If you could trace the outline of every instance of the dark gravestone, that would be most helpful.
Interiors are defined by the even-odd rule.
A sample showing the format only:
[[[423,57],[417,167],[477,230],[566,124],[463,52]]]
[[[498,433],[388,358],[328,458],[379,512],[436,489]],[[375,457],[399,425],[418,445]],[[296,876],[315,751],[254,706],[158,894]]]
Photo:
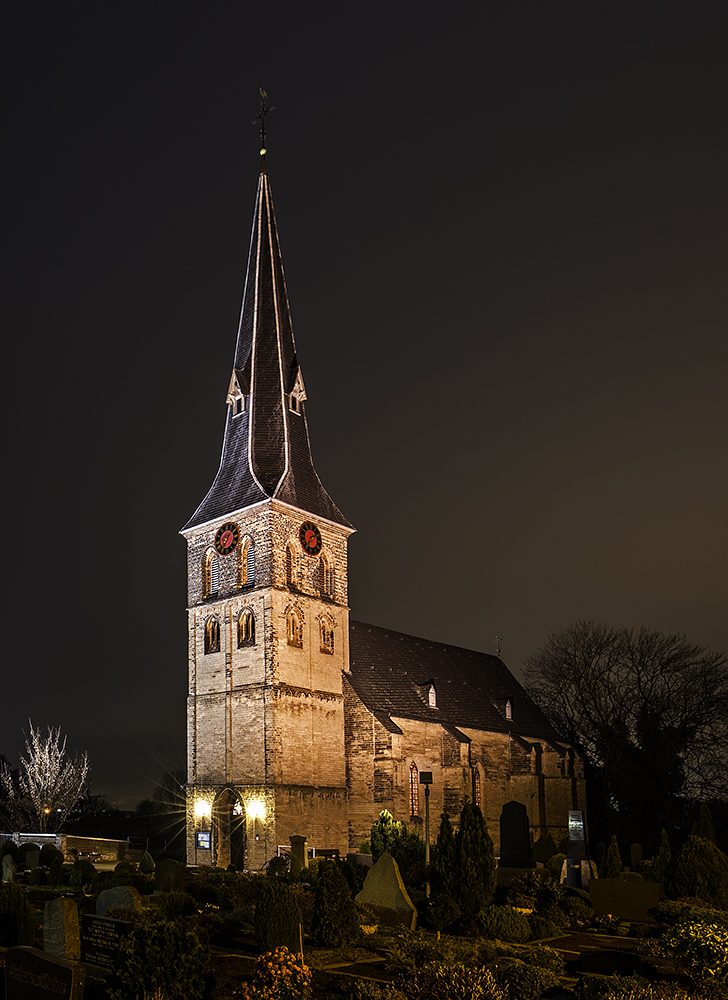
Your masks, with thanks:
[[[39,950],[31,947],[21,946],[8,949],[6,956],[5,976],[6,990],[6,1000],[57,1000],[61,997],[65,1000],[83,1000],[84,991],[85,971],[81,964],[50,956]]]
[[[159,893],[173,891],[177,890],[184,891],[186,870],[185,865],[173,859],[168,858],[157,861],[155,871],[155,893]]]
[[[106,917],[95,916],[91,914],[83,914],[81,921],[81,952],[83,961],[110,969],[112,968],[123,937],[133,930],[134,924],[130,921],[118,920]]]
[[[641,843],[634,843],[630,845],[630,865],[633,870],[643,861],[643,851]]]
[[[527,866],[531,864],[531,853],[528,816],[525,805],[515,801],[510,801],[503,806],[500,819],[500,854],[499,865],[505,867],[512,867]]]
[[[44,908],[43,937],[44,952],[54,956],[76,961],[81,958],[80,945],[80,932],[78,912],[75,900],[60,897],[47,901]]]

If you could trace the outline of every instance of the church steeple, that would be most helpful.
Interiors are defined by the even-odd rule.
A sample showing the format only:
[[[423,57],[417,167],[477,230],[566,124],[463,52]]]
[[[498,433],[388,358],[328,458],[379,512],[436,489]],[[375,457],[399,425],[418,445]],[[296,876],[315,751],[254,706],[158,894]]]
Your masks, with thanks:
[[[264,152],[264,158],[258,186],[246,278],[235,356],[227,397],[227,413],[220,467],[211,489],[183,530],[189,529],[265,500],[274,498],[340,525],[351,527],[320,482],[312,463],[305,409],[306,394],[295,347],[270,186]]]

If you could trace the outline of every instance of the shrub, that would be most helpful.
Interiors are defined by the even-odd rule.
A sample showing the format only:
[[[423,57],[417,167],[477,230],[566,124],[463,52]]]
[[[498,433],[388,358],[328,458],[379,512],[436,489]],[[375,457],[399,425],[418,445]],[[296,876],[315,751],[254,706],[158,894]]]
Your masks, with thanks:
[[[369,855],[372,853],[371,844],[369,840],[365,840],[360,843],[359,849],[359,853],[362,854]]]
[[[154,873],[155,869],[155,863],[150,853],[146,849],[139,863],[139,869],[143,874],[150,875]]]
[[[550,971],[554,973],[558,976],[563,975],[565,967],[565,963],[562,953],[545,945],[542,945],[530,950],[528,954],[524,959],[528,964],[533,964]]]
[[[255,939],[262,951],[269,952],[283,945],[294,953],[300,951],[300,927],[302,920],[301,913],[293,890],[286,884],[274,878],[265,879],[260,888],[255,907],[254,930]]]
[[[465,919],[476,920],[481,910],[492,903],[495,891],[497,875],[494,847],[481,812],[478,806],[466,800],[461,811],[459,828],[455,836],[455,848],[457,871],[457,888],[456,899]]]
[[[406,970],[411,971],[432,962],[441,961],[445,958],[445,950],[441,941],[437,941],[432,935],[428,935],[420,930],[412,931],[401,929],[388,943],[391,957],[389,967],[399,970]]]
[[[545,863],[545,867],[557,881],[560,881],[563,863],[566,859],[566,853],[558,853],[549,858]]]
[[[18,855],[17,859],[19,864],[26,865],[26,858],[28,853],[33,852],[40,852],[40,845],[30,842],[23,842],[18,849]]]
[[[692,834],[667,867],[665,879],[665,890],[667,895],[672,898],[688,896],[697,896],[720,909],[728,909],[728,858],[709,840]]]
[[[35,927],[31,908],[20,887],[14,883],[0,884],[0,946],[8,948],[20,945],[33,945],[35,940]]]
[[[72,864],[69,877],[69,884],[76,887],[80,887],[87,883],[94,884],[98,873],[92,863],[85,859],[83,860],[77,860]]]
[[[434,963],[412,972],[400,985],[408,1000],[507,1000],[507,995],[496,982],[491,972],[485,968],[467,968],[461,965],[446,965],[439,963]]]
[[[252,987],[244,984],[239,995],[245,1000],[308,1000],[311,996],[311,988],[312,978],[310,969],[304,965],[300,954],[292,954],[286,947],[281,947],[262,955],[257,959]]]
[[[28,884],[32,886],[37,886],[46,885],[48,881],[47,873],[42,868],[38,867],[31,870],[28,877]]]
[[[179,923],[150,915],[138,919],[133,930],[123,938],[116,959],[113,979],[108,988],[109,1000],[137,1000],[148,997],[160,996],[168,1000],[198,1000],[203,996],[204,974],[208,959],[208,953],[194,933],[181,927]]]
[[[350,894],[347,883],[337,864],[330,862],[321,868],[316,884],[314,909],[312,925],[312,934],[317,944],[329,947],[344,947],[356,941],[360,935],[360,930],[355,903]]]
[[[558,977],[552,972],[545,968],[512,959],[508,961],[504,968],[498,968],[497,979],[500,984],[506,987],[511,996],[517,997],[521,1000],[538,1000],[544,991],[558,985]]]
[[[62,864],[64,859],[62,852],[57,849],[53,844],[45,844],[41,847],[40,854],[40,865],[46,868],[50,868],[54,863],[59,862]]]
[[[544,869],[533,869],[525,871],[513,881],[506,894],[507,902],[512,906],[536,908],[542,895],[547,888],[547,883],[551,878],[551,874]]]
[[[666,871],[671,859],[671,853],[668,836],[663,827],[659,848],[652,860],[649,868],[644,874],[647,879],[660,883],[664,881]]]
[[[723,982],[728,981],[728,929],[719,925],[702,922],[694,923],[679,923],[663,940],[663,946],[669,954],[677,958],[693,978]]]
[[[392,985],[386,984],[378,984],[371,981],[358,980],[347,986],[345,994],[347,1000],[405,1000],[405,996],[399,989]]]
[[[480,922],[485,933],[494,939],[516,942],[523,942],[530,936],[530,927],[529,922],[525,915],[517,912],[508,906],[502,906],[492,905],[480,912]]]
[[[435,895],[427,911],[427,915],[432,925],[441,932],[455,924],[459,919],[461,915],[460,909],[456,902],[451,895],[442,892]]]
[[[16,844],[11,839],[2,843],[2,849],[0,849],[0,862],[8,853],[17,864],[18,858],[18,849]]]
[[[635,975],[629,977],[593,975],[577,984],[575,995],[578,1000],[694,1000],[696,994],[692,991],[688,992],[681,986],[665,982],[653,985],[641,977]],[[716,1000],[720,1000],[717,994],[706,994],[701,992],[699,996],[707,998],[711,996]]]
[[[551,833],[546,836],[541,835],[534,843],[532,849],[533,859],[538,862],[545,863],[559,851]]]
[[[161,916],[165,919],[172,920],[182,916],[190,916],[197,913],[197,904],[193,898],[189,893],[177,890],[161,893],[158,902],[158,910]]]
[[[549,938],[558,936],[561,930],[558,924],[551,920],[537,914],[531,914],[527,916],[530,931],[529,936],[529,940],[536,940],[544,938]]]

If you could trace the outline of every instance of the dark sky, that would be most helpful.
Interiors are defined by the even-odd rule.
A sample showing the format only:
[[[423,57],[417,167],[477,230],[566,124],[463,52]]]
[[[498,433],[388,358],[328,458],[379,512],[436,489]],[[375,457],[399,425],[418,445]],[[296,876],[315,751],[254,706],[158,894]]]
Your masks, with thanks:
[[[206,492],[217,468],[258,171],[258,87],[270,94],[269,163],[317,472],[357,532],[350,542],[350,602],[353,618],[493,653],[499,633],[503,658],[515,672],[551,631],[581,618],[681,632],[714,650],[728,648],[727,563],[728,105],[728,4],[715,2],[331,3],[29,0],[6,11],[3,33],[4,155],[5,544],[6,640],[0,699],[0,751],[16,762],[28,723],[61,725],[71,748],[89,750],[94,790],[127,805],[148,794],[163,765],[182,766],[185,754],[186,636],[185,545],[178,533]]]

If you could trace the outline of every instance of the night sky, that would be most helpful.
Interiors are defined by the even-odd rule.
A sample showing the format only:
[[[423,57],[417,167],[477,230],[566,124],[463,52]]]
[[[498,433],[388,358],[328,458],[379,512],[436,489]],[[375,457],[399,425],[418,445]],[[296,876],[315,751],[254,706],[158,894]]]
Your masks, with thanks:
[[[29,0],[6,11],[3,32],[4,117],[5,587],[7,597],[0,711],[0,751],[16,763],[28,723],[61,725],[71,749],[89,750],[94,791],[128,806],[149,794],[163,767],[185,763],[186,556],[179,530],[203,498],[217,470],[260,159],[256,125],[260,86],[269,93],[268,158],[316,468],[329,494],[358,531],[349,544],[352,618],[492,653],[500,634],[503,659],[515,672],[550,632],[581,618],[681,632],[711,649],[727,649],[728,259],[728,4],[715,2],[331,3]]]

